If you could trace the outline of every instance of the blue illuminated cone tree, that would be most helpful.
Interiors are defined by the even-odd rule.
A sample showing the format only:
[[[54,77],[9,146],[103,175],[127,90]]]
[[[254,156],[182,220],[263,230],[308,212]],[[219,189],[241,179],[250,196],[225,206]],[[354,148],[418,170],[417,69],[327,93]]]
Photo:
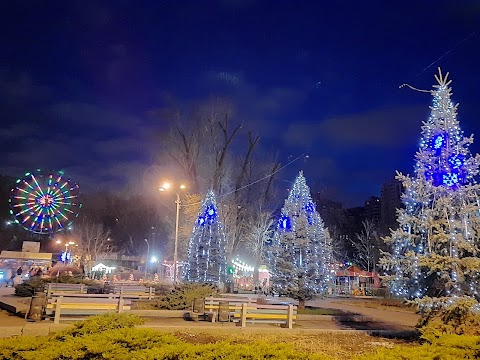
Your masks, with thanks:
[[[206,283],[221,285],[225,283],[227,270],[226,253],[225,251],[226,243],[224,230],[218,214],[215,196],[212,190],[208,192],[202,202],[196,222],[189,242],[187,263],[184,269],[184,279],[189,282]]]
[[[386,278],[394,295],[410,299],[433,298],[436,303],[450,303],[452,299],[466,296],[478,300],[478,285],[480,265],[479,252],[480,209],[479,204],[479,187],[473,179],[479,174],[480,155],[472,156],[468,147],[473,143],[473,135],[465,138],[457,120],[457,105],[452,104],[450,82],[447,73],[443,78],[441,70],[436,78],[438,83],[431,92],[433,99],[430,117],[422,126],[422,137],[419,149],[415,157],[416,163],[414,176],[398,174],[397,179],[403,182],[404,189],[403,200],[405,208],[398,210],[398,221],[401,226],[385,239],[392,247],[392,254],[385,254],[380,263],[389,275]]]
[[[331,280],[330,267],[332,254],[331,243],[329,235],[311,197],[310,190],[301,171],[296,179],[282,210],[273,241],[268,254],[272,287],[274,291],[293,298],[299,301],[299,306],[304,306],[304,302],[317,293],[325,293],[328,285]]]

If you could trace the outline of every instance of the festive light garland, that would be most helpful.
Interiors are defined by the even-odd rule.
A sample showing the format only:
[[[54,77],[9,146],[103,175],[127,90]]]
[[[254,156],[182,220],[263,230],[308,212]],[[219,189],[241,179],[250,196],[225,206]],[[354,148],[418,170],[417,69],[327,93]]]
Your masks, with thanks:
[[[384,268],[390,271],[391,290],[396,296],[408,298],[420,298],[429,295],[452,297],[469,296],[478,299],[478,287],[480,260],[478,256],[480,252],[478,235],[472,230],[480,227],[480,204],[478,198],[479,187],[473,178],[479,174],[480,155],[472,156],[468,147],[473,143],[473,136],[468,138],[464,136],[457,119],[457,105],[453,105],[451,98],[452,93],[447,73],[444,78],[440,72],[436,79],[438,83],[432,92],[433,102],[429,119],[422,125],[422,137],[416,157],[415,176],[411,177],[399,174],[398,179],[402,181],[405,189],[403,196],[404,209],[400,209],[398,217],[400,228],[394,231],[388,239],[392,245],[392,257],[383,259]]]
[[[331,281],[331,274],[329,267],[332,257],[331,241],[322,219],[316,210],[310,194],[310,190],[301,171],[296,179],[282,210],[272,242],[267,254],[273,287],[281,293],[298,283],[300,277],[304,287],[318,293],[324,292]]]
[[[227,271],[227,265],[225,249],[226,245],[225,235],[223,227],[218,215],[216,201],[213,191],[208,191],[202,203],[190,240],[188,250],[188,258],[184,270],[183,276],[186,281],[215,284],[225,282]]]

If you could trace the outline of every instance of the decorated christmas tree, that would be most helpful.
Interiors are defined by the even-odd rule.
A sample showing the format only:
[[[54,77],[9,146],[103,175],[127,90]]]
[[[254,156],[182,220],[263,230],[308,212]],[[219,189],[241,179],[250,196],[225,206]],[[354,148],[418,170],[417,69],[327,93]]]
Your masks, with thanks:
[[[289,296],[299,300],[300,306],[314,294],[324,292],[331,279],[330,268],[332,249],[329,235],[310,195],[310,190],[301,171],[296,179],[282,210],[273,241],[268,254],[272,286],[274,290],[283,295]]]
[[[479,188],[473,179],[479,173],[480,155],[472,156],[468,148],[473,142],[473,136],[465,137],[457,119],[457,106],[450,101],[452,95],[448,73],[443,77],[439,69],[439,75],[435,77],[438,83],[431,92],[433,99],[430,117],[422,126],[422,137],[419,149],[415,157],[416,163],[414,176],[407,176],[399,173],[397,177],[404,185],[403,202],[406,208],[398,210],[399,227],[385,240],[392,245],[392,252],[380,260],[389,275],[387,278],[392,292],[397,296],[412,299],[426,297],[436,298],[437,303],[446,302],[457,297],[466,296],[478,299],[478,285],[480,265],[479,253],[480,207],[478,192]]]
[[[187,263],[184,269],[184,280],[192,282],[203,283],[220,284],[225,282],[227,268],[225,250],[226,243],[224,230],[218,214],[214,191],[209,191],[202,202],[196,222],[189,242]]]

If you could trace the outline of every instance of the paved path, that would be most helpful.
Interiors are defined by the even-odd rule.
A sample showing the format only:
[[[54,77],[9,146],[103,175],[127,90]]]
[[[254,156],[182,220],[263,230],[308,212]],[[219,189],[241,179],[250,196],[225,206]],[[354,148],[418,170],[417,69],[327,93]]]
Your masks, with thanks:
[[[383,324],[382,328],[388,328],[389,325],[393,329],[401,329],[412,328],[417,324],[420,317],[415,313],[405,310],[392,308],[373,308],[364,306],[367,302],[363,299],[345,298],[347,299],[337,298],[328,298],[310,301],[305,305],[325,308],[336,309],[348,312],[360,314],[380,324]]]
[[[389,309],[377,309],[361,306],[364,302],[350,299],[324,299],[307,302],[307,305],[341,310],[345,312],[360,314],[365,318],[352,321],[324,316],[309,316],[307,320],[300,320],[296,322],[296,330],[314,331],[371,330],[385,330],[389,331],[406,330],[412,330],[419,317],[414,313]],[[53,324],[52,321],[43,321],[39,323],[33,323],[3,310],[0,313],[0,337],[24,334],[44,334],[61,329],[68,325]],[[181,318],[148,318],[145,326],[155,328],[185,329],[207,327],[225,328],[235,328],[234,323],[187,322]],[[30,298],[20,298],[13,295],[14,288],[0,288],[0,301],[16,309],[17,312],[24,313],[28,310]],[[261,327],[268,328],[264,325],[248,325],[248,327],[253,328]],[[289,300],[276,298],[273,301]]]

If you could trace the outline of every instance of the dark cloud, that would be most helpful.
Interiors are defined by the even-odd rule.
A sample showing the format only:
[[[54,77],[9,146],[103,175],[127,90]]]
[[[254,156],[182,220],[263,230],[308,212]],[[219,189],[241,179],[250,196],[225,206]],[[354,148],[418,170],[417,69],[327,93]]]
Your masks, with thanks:
[[[317,144],[329,144],[329,147],[336,148],[346,147],[348,148],[375,147],[384,149],[402,147],[407,143],[415,142],[419,137],[420,126],[428,114],[428,108],[424,106],[376,109],[362,113],[339,116],[317,121],[309,121],[293,122],[284,135],[284,141],[288,146],[297,147],[311,146]]]
[[[154,141],[155,125],[140,117],[99,105],[85,102],[54,102],[44,95],[47,87],[35,84],[29,75],[25,73],[20,76],[0,77],[1,102],[5,104],[14,104],[14,106],[4,106],[0,111],[4,121],[0,131],[0,147],[2,151],[2,161],[0,167],[0,173],[20,177],[26,172],[37,168],[57,170],[65,170],[85,191],[95,191],[101,188],[115,190],[124,189],[128,186],[133,186],[132,191],[143,191],[132,185],[142,183],[142,170],[150,164],[153,152],[159,147]],[[42,121],[33,122],[25,112],[26,107],[29,114],[35,114],[35,118]]]
[[[142,119],[136,116],[129,115],[124,112],[121,112],[94,104],[78,102],[65,102],[53,104],[50,108],[51,117],[58,119],[61,122],[68,122],[74,126],[91,126],[94,128],[109,128],[112,130],[120,130],[127,132],[135,131],[142,123]]]

